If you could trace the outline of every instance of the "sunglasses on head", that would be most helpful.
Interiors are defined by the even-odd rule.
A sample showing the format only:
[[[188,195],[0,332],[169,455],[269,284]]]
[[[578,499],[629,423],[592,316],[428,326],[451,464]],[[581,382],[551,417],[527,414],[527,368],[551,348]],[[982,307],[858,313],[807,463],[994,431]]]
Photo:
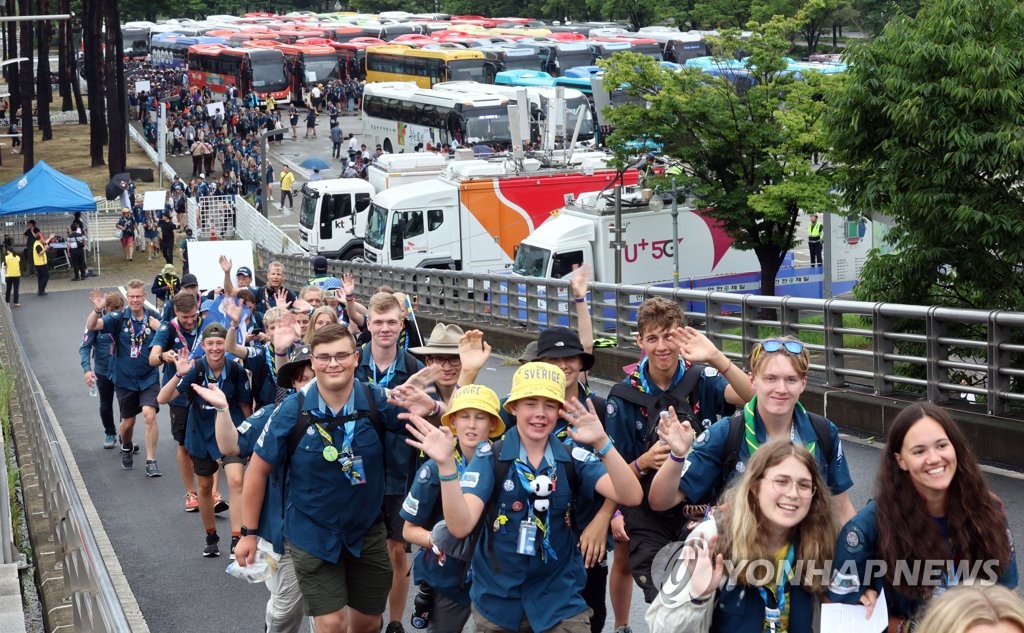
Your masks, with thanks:
[[[761,347],[765,352],[772,353],[777,352],[784,348],[788,352],[792,354],[800,354],[804,349],[803,343],[798,341],[769,339],[762,342]]]

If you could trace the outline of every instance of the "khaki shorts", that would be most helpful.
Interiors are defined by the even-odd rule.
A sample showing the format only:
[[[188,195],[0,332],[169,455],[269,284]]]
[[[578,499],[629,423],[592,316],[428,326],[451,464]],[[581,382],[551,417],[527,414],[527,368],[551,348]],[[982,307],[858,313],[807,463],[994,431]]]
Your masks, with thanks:
[[[335,612],[347,606],[367,615],[379,615],[384,612],[392,582],[392,571],[386,545],[386,534],[384,524],[378,523],[370,527],[364,536],[360,557],[355,557],[345,549],[338,563],[327,562],[291,545],[289,547],[307,615],[320,616]]]

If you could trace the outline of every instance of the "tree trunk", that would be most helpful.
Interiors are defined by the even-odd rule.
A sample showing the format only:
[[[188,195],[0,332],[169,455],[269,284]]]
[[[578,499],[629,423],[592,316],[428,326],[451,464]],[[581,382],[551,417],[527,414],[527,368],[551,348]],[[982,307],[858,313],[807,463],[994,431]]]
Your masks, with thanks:
[[[23,171],[28,172],[34,166],[33,97],[34,90],[32,65],[30,61],[21,64],[20,74],[22,93],[21,107],[22,115],[19,121],[21,125],[21,147],[23,158]],[[19,23],[21,56],[30,60],[34,57],[33,42],[33,36],[34,26],[32,22],[24,21]],[[32,0],[19,0],[20,15],[32,15],[34,8]]]
[[[71,29],[70,20],[58,21],[58,93],[61,98],[61,112],[71,111],[73,107],[72,101],[71,84],[72,77],[71,72],[71,66],[69,62],[70,36]],[[57,14],[65,14],[69,12],[69,0],[58,0]]]
[[[90,150],[91,166],[95,167],[105,165],[103,149],[107,142],[107,134],[104,91],[101,28],[102,16],[97,2],[83,2],[83,29],[84,65],[87,90],[89,97]]]
[[[128,115],[125,102],[127,93],[125,89],[123,44],[119,16],[119,0],[108,0],[105,4],[105,53],[108,138],[108,168],[111,176],[125,171],[126,165],[127,119]]]
[[[36,22],[38,42],[37,99],[38,122],[42,141],[52,140],[53,135],[49,109],[52,101],[51,76],[49,60],[50,42],[52,35],[52,27],[49,20]],[[38,0],[37,5],[38,15],[49,15],[49,0]]]

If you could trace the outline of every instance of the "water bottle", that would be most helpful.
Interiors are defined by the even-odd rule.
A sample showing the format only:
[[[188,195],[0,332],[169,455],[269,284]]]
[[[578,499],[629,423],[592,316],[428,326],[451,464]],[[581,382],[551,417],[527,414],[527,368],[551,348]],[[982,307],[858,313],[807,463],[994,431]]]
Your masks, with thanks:
[[[433,600],[433,588],[423,581],[419,585],[419,590],[414,600],[413,611],[411,618],[411,626],[417,629],[426,629],[429,623]]]
[[[94,397],[98,397],[98,387],[97,382],[95,379],[89,387],[89,396]]]

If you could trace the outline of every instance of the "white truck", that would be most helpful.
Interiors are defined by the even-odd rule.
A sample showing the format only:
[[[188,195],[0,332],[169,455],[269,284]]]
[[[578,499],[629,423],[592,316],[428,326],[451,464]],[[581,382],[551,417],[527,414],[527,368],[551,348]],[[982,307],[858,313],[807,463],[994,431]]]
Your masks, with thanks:
[[[433,179],[441,174],[449,160],[447,156],[430,152],[415,152],[417,153],[384,154],[369,164],[367,171],[367,179],[376,193],[401,185]]]
[[[614,196],[611,190],[586,193],[568,203],[552,218],[535,229],[519,246],[512,269],[515,274],[545,278],[562,278],[570,275],[577,265],[591,264],[596,282],[615,283],[616,252],[614,248],[615,228]],[[633,285],[672,283],[674,262],[673,230],[670,204],[656,197],[649,203],[644,202],[640,190],[627,186],[622,196],[622,249],[621,283]],[[732,239],[711,217],[689,207],[678,206],[679,279],[681,287],[688,287],[693,280],[760,271],[760,266],[753,251],[741,251],[732,247]]]
[[[372,263],[410,268],[439,268],[480,272],[498,272],[510,269],[518,245],[563,206],[567,194],[577,195],[609,186],[618,174],[606,166],[607,155],[596,152],[574,152],[570,161],[576,167],[564,169],[543,168],[537,159],[452,160],[439,178],[386,190],[376,195],[371,206],[365,237],[365,259]],[[626,184],[636,183],[637,171],[629,169],[624,176]]]
[[[308,182],[302,185],[299,218],[299,242],[302,247],[312,253],[335,259],[360,261],[363,257],[363,237],[365,233],[367,212],[375,192],[371,184],[359,178],[347,178]]]

